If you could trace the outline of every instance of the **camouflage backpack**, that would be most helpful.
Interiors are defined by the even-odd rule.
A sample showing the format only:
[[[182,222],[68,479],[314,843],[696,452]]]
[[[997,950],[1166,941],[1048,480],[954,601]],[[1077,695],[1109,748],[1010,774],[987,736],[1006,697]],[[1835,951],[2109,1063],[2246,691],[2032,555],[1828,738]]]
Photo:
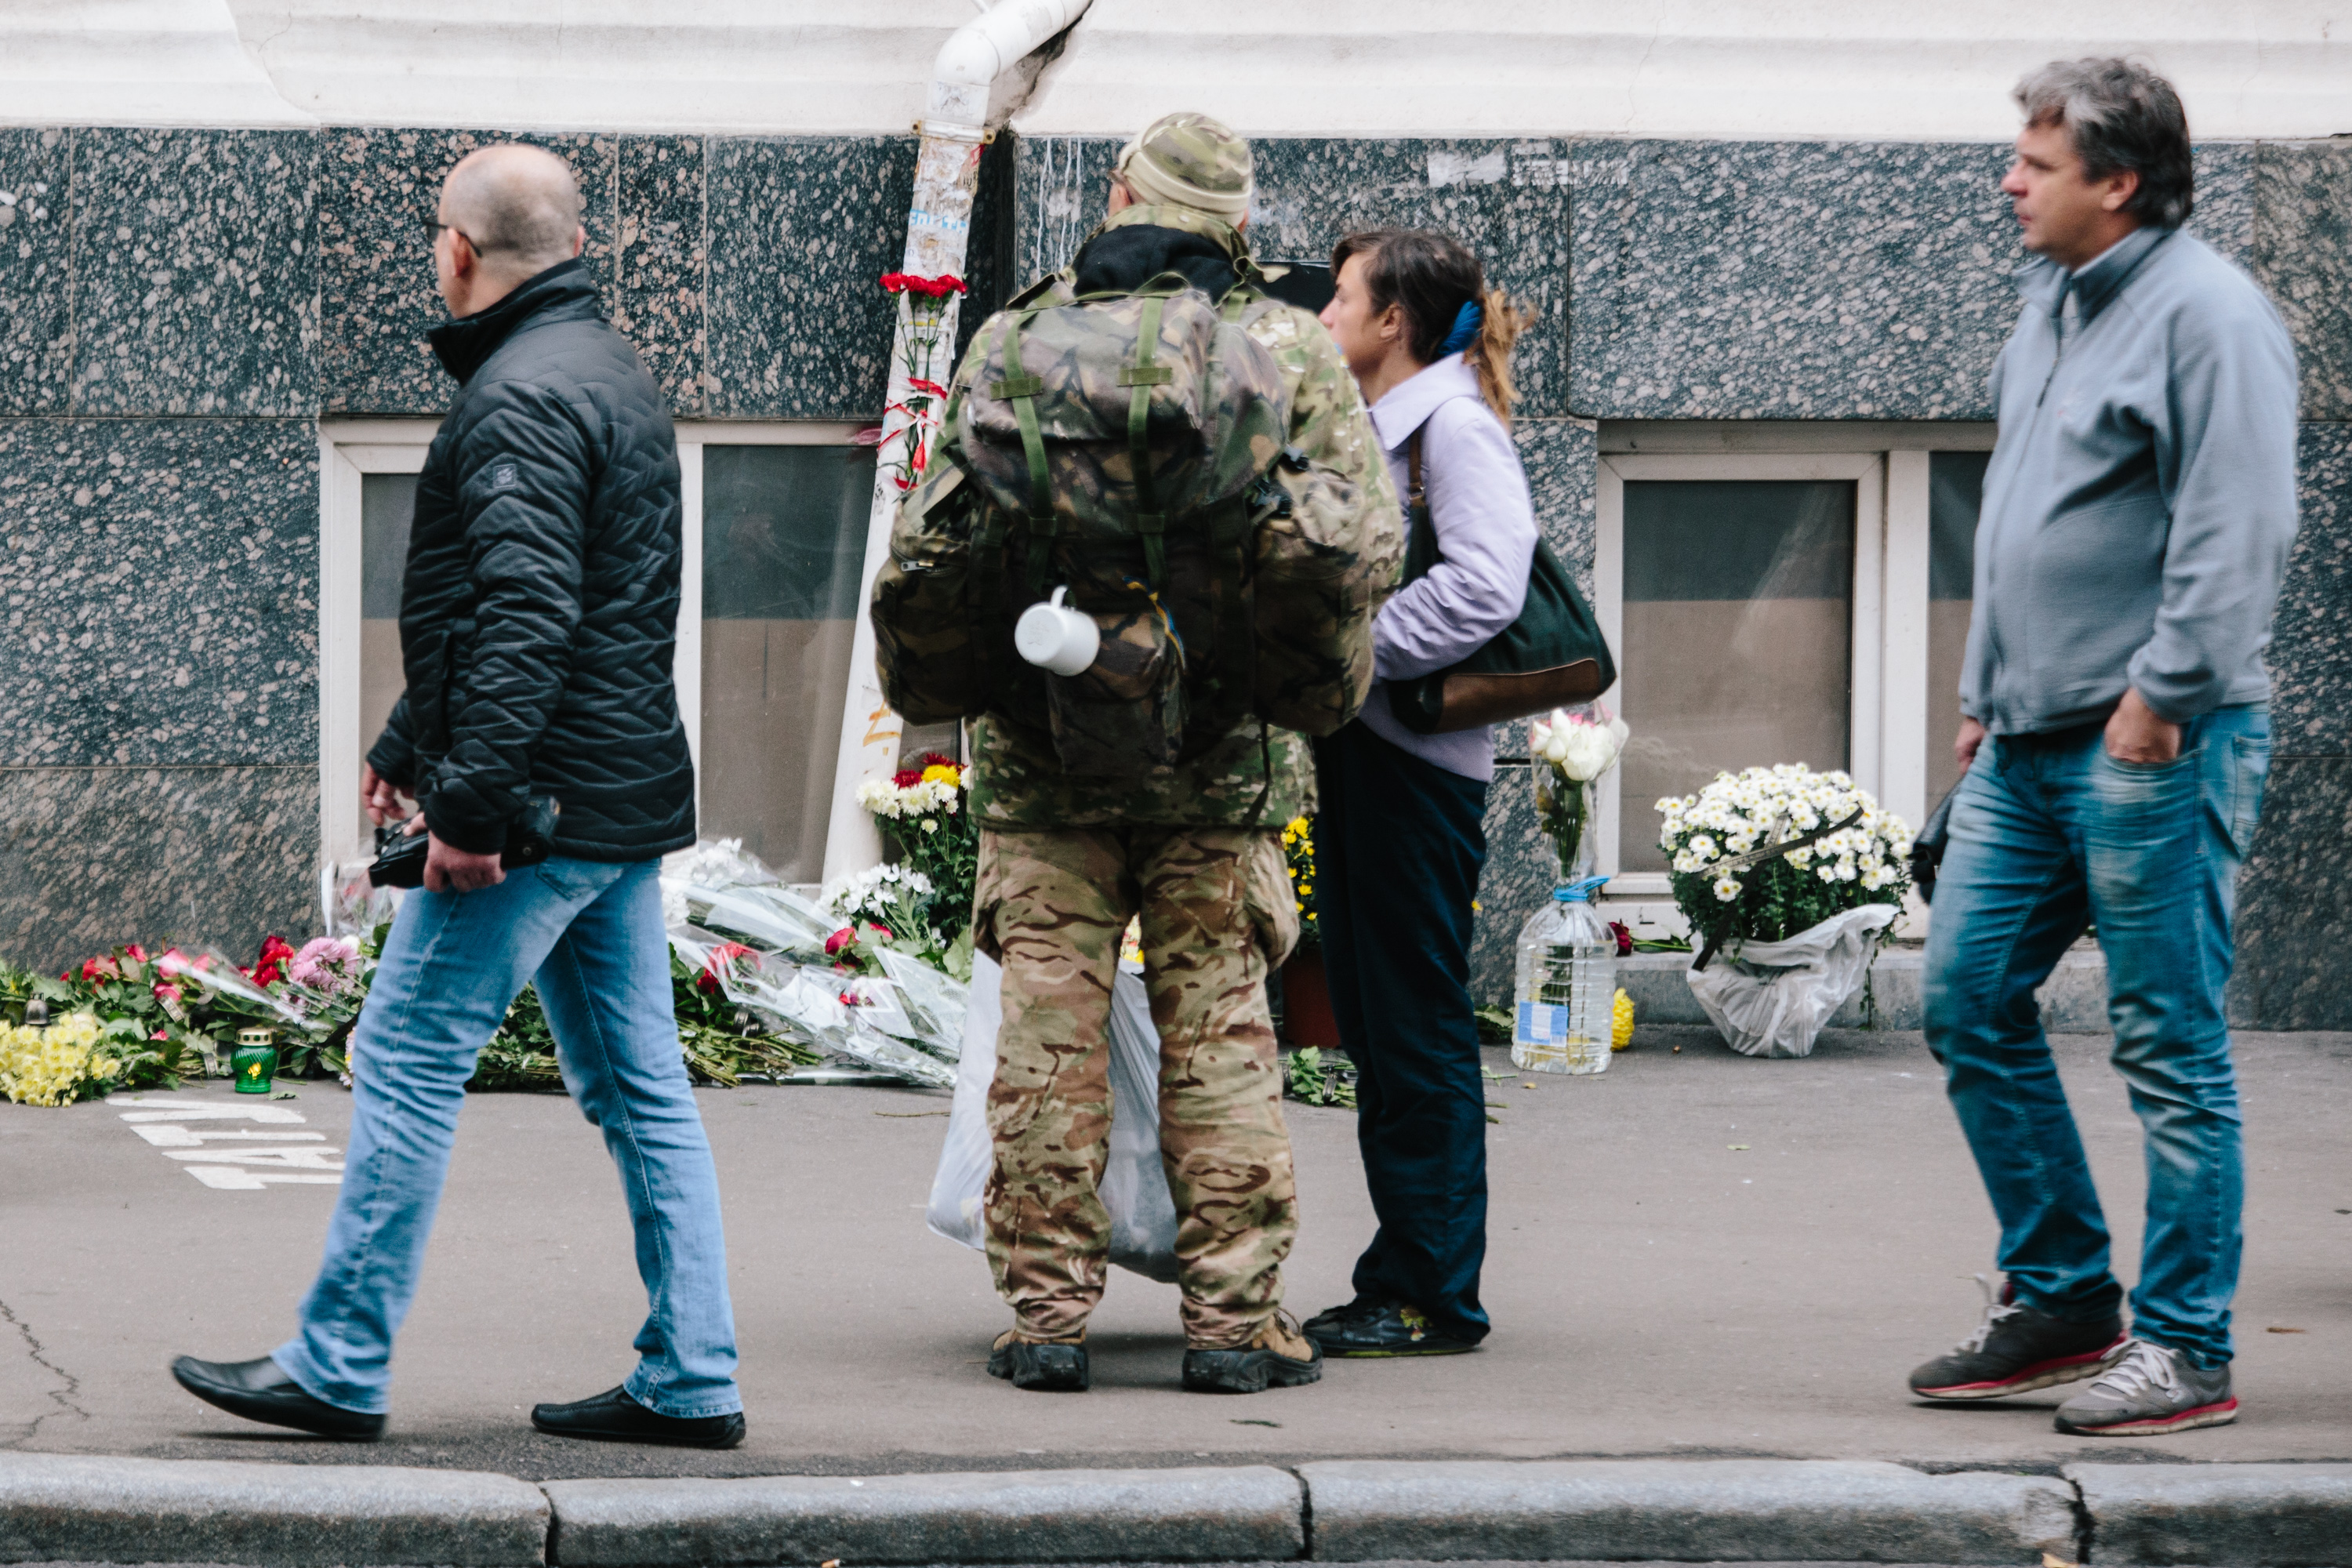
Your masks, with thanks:
[[[1251,295],[1237,288],[1222,308],[1176,274],[1161,274],[1135,291],[1021,307],[994,315],[978,332],[938,458],[902,504],[871,606],[886,697],[910,721],[935,722],[995,710],[1050,734],[1066,773],[1094,777],[1145,777],[1198,755],[1248,717],[1313,733],[1329,733],[1356,713],[1370,686],[1373,567],[1339,545],[1362,502],[1352,482],[1286,445],[1289,399],[1278,365],[1236,322]],[[1012,629],[1021,613],[1061,586],[1102,634],[1095,664],[1074,677],[1053,676],[1018,658]]]

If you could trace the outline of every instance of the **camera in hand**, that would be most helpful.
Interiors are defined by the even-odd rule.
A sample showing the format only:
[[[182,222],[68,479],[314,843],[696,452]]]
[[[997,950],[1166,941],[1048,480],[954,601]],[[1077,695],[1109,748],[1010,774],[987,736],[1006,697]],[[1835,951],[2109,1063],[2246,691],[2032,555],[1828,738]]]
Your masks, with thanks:
[[[376,857],[370,868],[370,882],[376,888],[415,889],[423,886],[431,837],[427,832],[407,833],[404,822],[394,822],[377,828]],[[521,814],[510,824],[499,860],[503,869],[513,870],[543,862],[553,853],[553,841],[561,809],[560,803],[551,796],[530,796]]]

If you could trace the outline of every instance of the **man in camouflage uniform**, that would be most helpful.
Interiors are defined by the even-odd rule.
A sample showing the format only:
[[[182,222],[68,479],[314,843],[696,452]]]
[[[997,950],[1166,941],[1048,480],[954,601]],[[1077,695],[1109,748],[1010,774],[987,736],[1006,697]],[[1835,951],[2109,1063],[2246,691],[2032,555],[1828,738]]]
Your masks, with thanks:
[[[1105,1168],[1111,1111],[1107,1024],[1122,931],[1139,912],[1151,1012],[1161,1040],[1160,1129],[1164,1164],[1176,1205],[1187,1387],[1239,1392],[1319,1378],[1320,1352],[1276,1309],[1297,1222],[1291,1157],[1265,978],[1295,944],[1298,928],[1278,831],[1314,806],[1315,768],[1306,737],[1246,718],[1219,744],[1160,780],[1115,783],[1065,774],[1049,735],[991,712],[973,722],[974,806],[982,830],[977,885],[976,941],[1003,965],[1003,1019],[988,1110],[996,1160],[987,1190],[988,1257],[1016,1323],[994,1346],[989,1370],[1026,1388],[1086,1388],[1085,1325],[1104,1288],[1110,1224],[1096,1190]],[[1354,482],[1364,500],[1355,546],[1368,559],[1392,567],[1403,552],[1402,516],[1365,406],[1336,346],[1313,314],[1257,293],[1243,266],[1241,327],[1276,360],[1291,395],[1290,444]],[[1121,152],[1104,229],[1147,224],[1205,237],[1241,264],[1252,171],[1249,143],[1207,116],[1178,113],[1155,123]],[[1037,284],[1013,303],[1066,302],[1075,297],[1075,267]],[[1383,597],[1394,570],[1377,574]],[[975,341],[964,380],[984,347]]]

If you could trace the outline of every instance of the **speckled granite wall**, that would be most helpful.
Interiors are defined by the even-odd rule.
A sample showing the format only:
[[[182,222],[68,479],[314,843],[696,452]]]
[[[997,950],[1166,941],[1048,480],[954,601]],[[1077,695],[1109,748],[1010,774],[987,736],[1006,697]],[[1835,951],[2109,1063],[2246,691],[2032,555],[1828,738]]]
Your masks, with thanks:
[[[1484,822],[1488,855],[1480,880],[1471,959],[1473,994],[1483,1003],[1505,1001],[1513,983],[1514,944],[1520,927],[1559,883],[1557,856],[1537,823],[1531,771],[1525,765],[1527,724],[1521,721],[1496,728],[1497,766]],[[1569,419],[1521,419],[1514,432],[1546,541],[1589,595],[1592,587],[1598,439],[1591,423]]]
[[[316,272],[318,140],[311,132],[81,130],[72,137],[74,410],[77,414],[308,415],[315,413],[320,316]]]
[[[2011,273],[2023,258],[1998,181],[2010,157],[2006,147],[1970,144],[1578,142],[1570,161],[1575,205],[1569,407],[1586,416],[1628,419],[1989,419],[1983,382],[2019,309]],[[2254,149],[2248,143],[2199,149],[2197,231],[2242,262],[2252,259]]]
[[[2302,523],[2282,595],[2270,656],[2273,677],[2273,760],[2260,830],[2242,879],[2237,922],[2238,965],[2230,997],[2232,1024],[2253,1028],[2352,1028],[2352,968],[2342,958],[2352,940],[2352,424],[2306,424],[2300,441]]]
[[[2310,420],[2352,420],[2352,144],[2341,141],[2319,143],[2267,143],[2260,146],[2255,182],[2257,270],[2284,316],[2298,345],[2302,380],[2302,417]]]
[[[315,437],[308,420],[0,420],[0,533],[11,546],[0,563],[7,636],[0,640],[0,765],[315,763],[320,488]]]
[[[71,374],[69,139],[59,130],[0,129],[0,416],[63,411],[68,405]]]
[[[300,766],[42,769],[0,768],[0,956],[50,973],[121,942],[211,942],[247,961],[263,934],[276,931],[298,943],[319,931],[315,889],[319,779],[315,760]]]
[[[0,566],[0,795],[19,840],[0,879],[0,948],[36,955],[161,928],[244,942],[262,924],[301,927],[314,815],[317,482],[312,417],[439,413],[450,391],[422,337],[441,318],[423,229],[442,173],[491,132],[373,129],[297,132],[0,129],[0,533],[12,546]],[[1520,447],[1551,543],[1590,584],[1595,456],[1590,418],[1981,418],[1983,374],[2015,314],[2013,234],[1994,185],[2007,153],[1992,147],[1594,141],[1276,141],[1262,143],[1254,237],[1261,254],[1318,257],[1351,226],[1433,224],[1464,235],[1539,319],[1523,342]],[[535,137],[573,160],[588,198],[589,254],[607,302],[683,417],[869,419],[879,412],[888,305],[873,282],[899,256],[912,138]],[[2311,911],[2352,907],[2352,871],[2332,847],[2352,816],[2352,149],[2334,142],[2200,148],[2199,230],[2256,269],[2294,330],[2304,365],[2305,522],[2275,642],[2280,742],[2270,822],[2246,877],[2240,1013],[2270,1022],[2352,1021],[2352,1002]],[[967,329],[1013,288],[1059,266],[1102,216],[1116,138],[1003,138],[988,152],[975,220]],[[1505,769],[1493,791],[1475,966],[1483,996],[1507,988],[1511,935],[1554,880],[1522,769]],[[120,933],[87,925],[103,909],[126,910]],[[1524,755],[1523,726],[1508,727],[1497,751]],[[187,910],[186,868],[213,884]]]
[[[612,309],[613,247],[616,229],[617,138],[580,135],[517,138],[502,132],[370,128],[320,132],[320,289],[325,330],[318,409],[335,415],[437,415],[447,408],[452,384],[431,353],[424,334],[447,317],[436,288],[426,224],[436,216],[439,186],[451,167],[479,146],[519,138],[546,147],[570,162],[583,190],[588,259]]]
[[[318,479],[316,435],[309,419],[0,419],[0,955],[47,965],[107,942],[174,934],[247,946],[262,929],[304,930],[317,832]]]

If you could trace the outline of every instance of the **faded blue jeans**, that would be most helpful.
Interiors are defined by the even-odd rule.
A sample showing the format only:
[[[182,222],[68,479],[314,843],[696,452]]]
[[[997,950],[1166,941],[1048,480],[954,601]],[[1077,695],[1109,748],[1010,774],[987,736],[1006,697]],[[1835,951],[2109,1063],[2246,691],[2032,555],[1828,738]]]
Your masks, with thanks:
[[[2271,746],[2265,705],[2227,707],[2189,723],[2179,759],[2158,765],[2122,763],[2108,756],[2099,723],[2044,735],[1988,738],[1956,796],[1946,858],[1936,883],[1924,978],[1927,1032],[2001,1227],[1998,1259],[2023,1303],[2069,1321],[2093,1321],[2116,1312],[2121,1290],[2110,1270],[2109,1232],[2038,1015],[2034,992],[2089,921],[2107,960],[2113,1058],[2145,1131],[2147,1197],[2140,1275],[2131,1298],[2134,1332],[2211,1368],[2231,1359],[2230,1307],[2240,1270],[2243,1178],[2239,1106],[2223,1012],[2236,878],[2258,822]]]
[[[345,1170],[320,1274],[301,1305],[299,1331],[273,1358],[310,1394],[341,1407],[376,1414],[387,1410],[391,1344],[413,1299],[475,1059],[526,982],[534,982],[556,1041],[564,1083],[614,1158],[635,1229],[636,1261],[652,1309],[634,1343],[641,1360],[623,1384],[630,1397],[665,1415],[700,1418],[741,1409],[715,1168],[680,1054],[656,860],[610,865],[559,857],[471,893],[410,891],[398,912],[354,1034],[353,1115]],[[579,1398],[592,1390],[550,1390],[551,1398]]]

